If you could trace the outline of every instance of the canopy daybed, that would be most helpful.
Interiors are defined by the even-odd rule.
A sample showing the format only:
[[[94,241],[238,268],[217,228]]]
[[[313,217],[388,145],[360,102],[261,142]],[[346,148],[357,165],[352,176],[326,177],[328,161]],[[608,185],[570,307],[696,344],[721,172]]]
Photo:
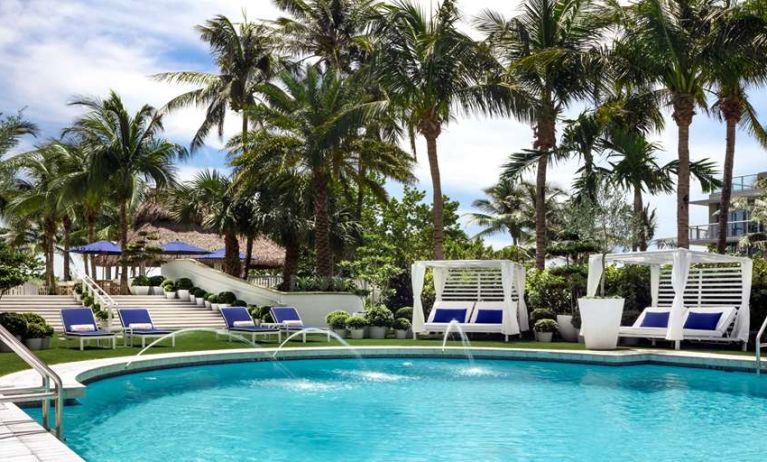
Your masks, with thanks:
[[[412,329],[414,338],[420,333],[435,332],[445,332],[454,318],[465,333],[502,333],[505,338],[529,330],[527,308],[524,300],[525,270],[523,266],[508,260],[439,260],[437,261],[418,261],[413,264],[411,270],[414,304]],[[426,318],[421,297],[427,268],[432,268],[436,299],[428,318]]]
[[[682,340],[692,340],[742,343],[744,351],[748,340],[750,324],[750,312],[749,308],[752,272],[752,262],[749,258],[682,249],[608,254],[604,257],[605,265],[618,263],[650,266],[651,306],[646,308],[632,326],[620,327],[619,337],[662,339],[673,341],[678,350]],[[601,254],[590,255],[587,288],[587,295],[593,297],[597,292],[603,269]]]

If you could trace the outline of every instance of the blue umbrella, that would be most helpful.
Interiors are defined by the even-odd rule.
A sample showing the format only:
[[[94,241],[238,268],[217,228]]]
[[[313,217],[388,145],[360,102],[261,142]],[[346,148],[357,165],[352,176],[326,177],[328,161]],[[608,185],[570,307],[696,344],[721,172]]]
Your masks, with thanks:
[[[101,255],[121,255],[121,250],[120,246],[109,241],[98,241],[70,249],[70,252],[75,253]]]
[[[204,255],[209,253],[209,250],[203,249],[179,240],[175,240],[161,245],[164,254],[183,255]]]
[[[221,248],[207,254],[196,257],[198,259],[225,259],[225,248]],[[245,259],[245,254],[242,252],[240,252],[240,259],[243,260]]]

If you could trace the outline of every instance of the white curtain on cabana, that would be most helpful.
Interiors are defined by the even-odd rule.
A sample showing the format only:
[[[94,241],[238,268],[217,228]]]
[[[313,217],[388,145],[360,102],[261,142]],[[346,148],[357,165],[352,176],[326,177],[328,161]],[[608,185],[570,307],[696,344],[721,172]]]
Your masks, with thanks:
[[[658,307],[659,297],[660,275],[660,265],[651,265],[650,270],[651,295],[652,307]]]
[[[413,307],[412,326],[413,335],[424,331],[424,313],[421,298],[424,283],[425,271],[425,265],[422,263],[414,263],[411,268],[411,279],[413,294],[413,299],[414,303]]]
[[[603,271],[602,264],[602,254],[594,254],[589,257],[589,262],[587,284],[587,297],[595,297]]]
[[[448,273],[448,269],[443,267],[435,267],[432,271],[434,285],[436,297],[436,301],[441,301],[444,290],[447,277]]]
[[[685,307],[684,304],[684,295],[688,278],[691,260],[691,254],[685,249],[678,249],[673,255],[673,263],[671,279],[672,286],[674,290],[674,296],[670,311],[666,339],[674,341],[683,339],[683,323]]]
[[[750,296],[752,280],[752,270],[753,264],[751,260],[741,262],[742,282],[741,304],[738,310],[735,326],[732,333],[732,336],[746,342],[748,341],[750,326]]]
[[[514,281],[518,296],[517,309],[517,315],[520,331],[528,331],[529,329],[528,313],[525,298],[525,290],[526,272],[524,267],[520,265],[513,266]]]
[[[505,335],[516,335],[520,332],[517,320],[517,315],[516,311],[513,307],[512,294],[513,288],[515,284],[514,271],[512,264],[508,260],[501,263],[501,279],[503,290],[504,301],[503,314],[503,320],[501,328],[501,332]]]

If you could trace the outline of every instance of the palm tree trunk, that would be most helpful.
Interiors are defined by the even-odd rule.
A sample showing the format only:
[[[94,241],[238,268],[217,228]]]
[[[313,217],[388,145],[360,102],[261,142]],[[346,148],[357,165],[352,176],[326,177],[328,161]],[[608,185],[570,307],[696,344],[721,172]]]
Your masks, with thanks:
[[[246,240],[246,255],[244,267],[243,272],[243,279],[247,281],[249,275],[249,271],[251,266],[252,257],[254,241],[254,237],[253,233],[248,233]]]
[[[316,269],[317,275],[321,277],[333,277],[333,256],[330,241],[330,225],[328,207],[328,179],[324,173],[316,173],[313,179],[314,201],[315,235]]]
[[[542,154],[538,161],[536,183],[536,202],[535,206],[536,210],[535,216],[536,234],[536,268],[541,269],[545,269],[546,243],[546,186],[547,176],[548,154]]]
[[[96,219],[95,215],[92,210],[91,211],[86,212],[86,217],[88,232],[88,240],[90,244],[95,241],[96,234],[95,233]],[[86,273],[88,266],[88,259],[90,263],[90,276],[95,279],[96,275],[96,263],[94,254],[89,256],[86,256],[87,260],[84,260],[84,265],[86,268]]]
[[[298,268],[300,252],[300,244],[297,239],[291,237],[291,238],[284,240],[285,250],[286,250],[285,261],[283,268],[283,281],[280,288],[285,291],[292,291],[295,287],[295,280]]]
[[[68,216],[64,216],[63,221],[63,266],[63,277],[64,281],[71,281],[70,254],[69,250],[70,248],[70,240],[69,238],[72,224],[70,219]]]
[[[55,251],[54,253],[55,245],[55,240],[56,222],[51,219],[45,219],[45,262],[46,284],[48,288],[48,292],[52,294],[55,293],[55,282],[54,265]]]
[[[439,131],[433,130],[424,134],[427,144],[427,156],[428,156],[433,192],[433,231],[434,259],[439,260],[444,259],[443,228],[443,196],[441,188],[441,179],[437,151],[437,139]]]
[[[732,186],[734,161],[736,140],[736,128],[741,116],[738,104],[734,108],[726,102],[722,102],[722,109],[726,122],[726,147],[723,171],[723,179],[720,197],[720,204],[718,221],[719,225],[719,232],[717,238],[717,252],[722,254],[725,253],[727,246],[727,236]]]
[[[120,223],[120,246],[124,254],[128,247],[128,229],[129,225],[128,220],[128,206],[127,201],[122,201],[120,205],[119,217]],[[121,254],[120,261],[120,294],[125,295],[130,295],[128,284],[128,264],[126,256]]]
[[[689,200],[690,178],[689,130],[694,114],[693,99],[688,95],[675,95],[673,102],[674,111],[672,115],[678,127],[678,149],[677,214],[677,247],[682,248],[689,248]]]
[[[635,184],[633,194],[633,214],[638,223],[640,223],[636,241],[632,246],[632,250],[636,251],[637,247],[641,251],[645,251],[647,247],[646,237],[645,233],[644,220],[642,220],[643,208],[644,210],[643,204],[642,191],[640,186],[636,185]]]
[[[229,231],[224,234],[225,244],[224,268],[224,272],[235,277],[239,277],[241,273],[239,242],[235,232]]]

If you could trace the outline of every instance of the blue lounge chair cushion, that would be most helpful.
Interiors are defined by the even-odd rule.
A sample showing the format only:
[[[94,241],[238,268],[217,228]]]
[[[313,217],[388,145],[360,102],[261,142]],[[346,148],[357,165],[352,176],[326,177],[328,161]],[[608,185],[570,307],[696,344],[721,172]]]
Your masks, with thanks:
[[[264,327],[254,326],[252,327],[235,327],[228,329],[231,331],[254,332],[278,332],[279,329],[271,327]]]
[[[433,322],[438,323],[448,323],[454,320],[463,323],[465,320],[468,309],[451,309],[437,308],[435,314],[433,318]]]
[[[641,324],[640,327],[655,328],[668,328],[669,312],[646,312]]]
[[[76,332],[68,331],[64,333],[68,336],[79,337],[107,336],[111,336],[115,334],[109,331],[101,330],[96,331],[84,332]]]
[[[283,323],[287,321],[301,321],[300,315],[294,307],[272,307],[271,312],[276,323]]]
[[[503,310],[487,309],[480,309],[477,313],[475,323],[480,324],[501,324],[503,319]]]
[[[64,326],[64,331],[67,336],[78,336],[83,337],[104,336],[115,335],[112,332],[104,330],[97,330],[86,332],[76,332],[72,331],[72,326],[90,324],[97,327],[97,323],[91,309],[89,308],[65,308],[61,310],[61,315]]]
[[[120,320],[124,328],[128,327],[132,324],[153,324],[150,314],[146,308],[136,308],[124,309],[120,308],[118,312]]]
[[[702,313],[691,311],[688,316],[683,329],[708,330],[716,330],[716,328],[722,315],[722,312],[708,313]]]
[[[245,307],[226,307],[219,310],[225,320],[228,329],[234,329],[234,323],[238,321],[248,321],[252,322],[253,320],[249,313]]]
[[[172,332],[168,330],[156,329],[145,329],[137,330],[135,329],[131,331],[131,334],[136,335],[140,335],[169,334]]]

